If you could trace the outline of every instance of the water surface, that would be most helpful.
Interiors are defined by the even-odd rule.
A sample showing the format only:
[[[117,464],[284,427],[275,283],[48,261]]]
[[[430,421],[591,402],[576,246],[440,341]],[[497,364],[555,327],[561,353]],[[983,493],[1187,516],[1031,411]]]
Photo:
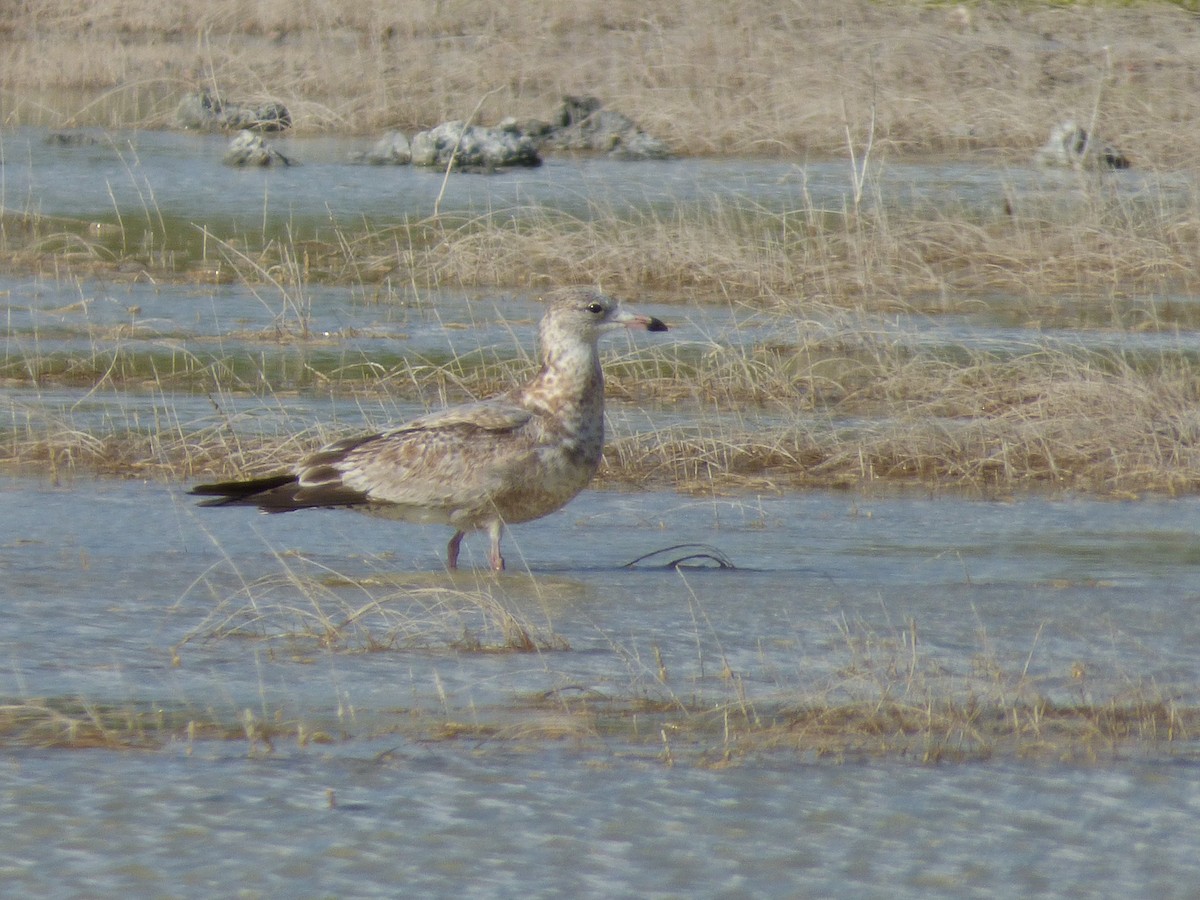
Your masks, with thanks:
[[[430,895],[458,889],[475,896],[750,894],[1052,895],[1134,893],[1149,886],[1169,897],[1198,876],[1191,824],[1198,810],[1194,754],[1178,746],[1167,758],[1116,757],[1085,766],[1002,762],[915,768],[907,762],[832,762],[775,753],[732,768],[668,767],[657,748],[570,729],[564,739],[427,741],[413,720],[548,724],[528,699],[561,690],[730,703],[732,671],[747,703],[857,689],[846,668],[893,664],[888,643],[916,627],[922,659],[946,678],[970,678],[984,659],[1059,699],[1151,682],[1181,703],[1194,703],[1200,561],[1192,530],[1199,500],[1121,504],[1082,500],[981,504],[948,499],[857,499],[830,493],[701,501],[666,493],[587,492],[563,513],[511,530],[509,575],[467,572],[453,580],[440,569],[446,532],[336,512],[265,518],[250,510],[197,510],[176,486],[140,483],[9,479],[0,500],[10,537],[0,548],[6,591],[0,692],[11,700],[73,696],[94,704],[300,720],[337,737],[333,743],[188,741],[145,752],[8,750],[0,765],[0,805],[12,827],[0,858],[8,884],[57,896],[129,893],[390,896],[398,883]],[[286,610],[314,602],[307,591],[258,579],[325,573],[316,601],[333,611],[361,594],[327,573],[363,578],[379,594],[401,584],[487,590],[571,648],[532,654],[458,652],[435,646],[332,652],[305,641],[203,637],[217,607],[256,602],[265,632],[286,633],[294,626]],[[647,548],[684,541],[715,544],[740,568],[683,572],[620,568]],[[470,539],[465,562],[481,565],[486,547]],[[454,627],[477,627],[468,603]]]
[[[942,216],[948,207],[976,218],[997,218],[1016,202],[1022,211],[1064,215],[1095,202],[1098,184],[1076,173],[1000,164],[995,161],[873,162],[865,177],[845,160],[754,160],[719,158],[680,159],[636,164],[602,158],[552,155],[539,168],[506,170],[490,176],[456,174],[445,180],[441,171],[410,166],[350,166],[350,155],[368,148],[371,141],[324,137],[268,139],[300,166],[233,170],[220,164],[229,137],[215,134],[152,132],[93,132],[94,143],[77,146],[47,145],[45,129],[23,128],[3,133],[0,202],[5,209],[110,222],[121,216],[135,221],[184,220],[204,225],[217,234],[302,232],[320,222],[397,223],[428,217],[437,205],[443,213],[524,215],[535,209],[548,209],[583,218],[667,212],[695,206],[704,210],[841,213],[858,206],[904,207],[906,216]],[[1189,202],[1194,187],[1189,178],[1130,170],[1112,173],[1098,192],[1128,212]]]
[[[1070,707],[1150,698],[1185,708],[1200,703],[1198,499],[1120,501],[1036,496],[1002,504],[915,493],[892,496],[815,491],[702,497],[668,491],[587,491],[563,511],[507,535],[508,574],[485,572],[485,540],[468,538],[461,574],[444,571],[446,532],[331,511],[269,517],[245,509],[197,509],[184,484],[88,478],[59,457],[0,482],[1,696],[5,704],[66,709],[82,721],[118,715],[162,717],[159,739],[140,749],[49,749],[11,740],[0,754],[0,813],[10,825],[0,853],[0,875],[12,893],[47,896],[887,896],[1190,896],[1200,876],[1194,824],[1200,804],[1194,735],[1111,746],[1084,760],[1036,753],[929,766],[910,756],[728,746],[721,711],[772,717],[804,703],[922,702],[927,692],[958,698],[1007,691]],[[445,398],[389,383],[396,374],[447,365],[532,365],[536,292],[413,291],[403,288],[162,285],[2,274],[4,329],[0,413],[7,441],[34,434],[182,433],[225,428],[243,441],[374,427],[436,406]],[[847,162],[687,160],[641,165],[564,157],[533,170],[478,177],[346,164],[358,141],[281,140],[302,167],[267,172],[224,169],[221,136],[101,132],[90,146],[46,147],[44,131],[21,129],[0,135],[0,205],[84,222],[171,223],[195,238],[310,234],[347,220],[399,224],[441,208],[463,214],[653,215],[688,204],[729,213],[843,211],[857,202]],[[942,314],[936,297],[899,316],[791,319],[741,307],[638,303],[673,326],[660,345],[684,364],[708,354],[853,354],[885,341],[944,356],[1057,351],[1191,364],[1196,345],[1192,298],[1106,298],[1091,317],[1052,314],[1088,300],[985,297],[970,314]],[[1076,178],[983,161],[884,165],[860,202],[989,218],[1010,203],[1065,213],[1096,195]],[[796,411],[649,406],[632,397],[609,405],[615,435],[735,414],[738,428],[766,426]],[[1104,189],[1128,211],[1188,201],[1189,179],[1119,172]],[[676,569],[629,561],[674,544],[709,545],[737,566]],[[670,709],[715,712],[698,748],[672,735]],[[537,651],[509,650],[497,608],[527,628]],[[614,341],[605,357],[611,367],[651,344],[646,335]],[[1171,306],[1170,326],[1142,332],[1131,325],[1154,304]],[[186,722],[223,724],[224,734],[188,732]]]

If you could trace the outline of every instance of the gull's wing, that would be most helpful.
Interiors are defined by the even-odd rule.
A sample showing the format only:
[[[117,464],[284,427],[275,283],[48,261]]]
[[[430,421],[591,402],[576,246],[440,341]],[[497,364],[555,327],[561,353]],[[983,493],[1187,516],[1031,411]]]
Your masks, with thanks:
[[[464,426],[491,432],[511,431],[525,425],[533,415],[530,410],[501,398],[497,398],[443,409],[414,419],[385,433],[385,437],[395,434],[419,431],[431,432],[439,429]]]
[[[535,416],[528,410],[505,401],[484,401],[432,413],[385,432],[336,442],[305,459],[296,471],[299,482],[295,500],[306,505],[334,505],[378,502],[394,504],[416,518],[439,519],[454,512],[486,508],[497,493],[511,486],[514,475],[526,469],[530,455],[536,452],[535,440],[525,428]]]

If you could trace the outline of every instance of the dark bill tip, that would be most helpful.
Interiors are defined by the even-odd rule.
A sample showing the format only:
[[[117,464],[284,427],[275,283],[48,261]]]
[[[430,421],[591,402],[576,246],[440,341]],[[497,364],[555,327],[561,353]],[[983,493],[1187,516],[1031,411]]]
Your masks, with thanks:
[[[650,332],[665,332],[669,330],[667,325],[661,320],[656,317],[650,317],[647,325],[646,326],[646,330]]]

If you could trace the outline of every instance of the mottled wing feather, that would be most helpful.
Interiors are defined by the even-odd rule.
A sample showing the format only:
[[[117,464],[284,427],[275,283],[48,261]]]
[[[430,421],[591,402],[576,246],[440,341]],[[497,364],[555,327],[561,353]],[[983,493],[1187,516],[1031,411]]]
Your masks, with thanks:
[[[422,433],[422,440],[413,440],[410,434],[394,434],[374,445],[369,453],[350,455],[346,460],[342,478],[344,484],[367,494],[371,499],[401,505],[453,511],[477,510],[488,507],[490,500],[505,484],[512,466],[522,464],[528,450],[527,443],[516,439],[496,439],[496,435],[477,431],[438,430]]]
[[[527,409],[506,403],[484,402],[441,411],[411,421],[385,433],[337,442],[308,457],[296,472],[300,480],[296,500],[307,504],[385,502],[417,511],[426,510],[433,516],[486,508],[490,498],[503,488],[514,470],[526,465],[532,448],[529,436],[522,429],[533,416]]]
[[[455,426],[468,426],[490,432],[513,431],[527,423],[533,414],[528,408],[499,399],[494,399],[454,407],[431,413],[414,419],[388,432],[388,435],[399,433],[422,431],[427,432]]]

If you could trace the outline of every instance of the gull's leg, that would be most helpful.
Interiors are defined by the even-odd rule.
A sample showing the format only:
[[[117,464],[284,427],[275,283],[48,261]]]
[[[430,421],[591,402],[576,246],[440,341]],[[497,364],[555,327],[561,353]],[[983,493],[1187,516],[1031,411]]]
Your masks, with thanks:
[[[494,571],[503,571],[505,568],[505,562],[500,550],[500,543],[503,531],[503,523],[498,519],[492,522],[488,528],[490,539],[490,560],[491,566]]]
[[[456,532],[449,542],[447,548],[447,564],[449,569],[453,570],[457,569],[457,565],[460,547],[462,541],[466,532],[460,531]]]

